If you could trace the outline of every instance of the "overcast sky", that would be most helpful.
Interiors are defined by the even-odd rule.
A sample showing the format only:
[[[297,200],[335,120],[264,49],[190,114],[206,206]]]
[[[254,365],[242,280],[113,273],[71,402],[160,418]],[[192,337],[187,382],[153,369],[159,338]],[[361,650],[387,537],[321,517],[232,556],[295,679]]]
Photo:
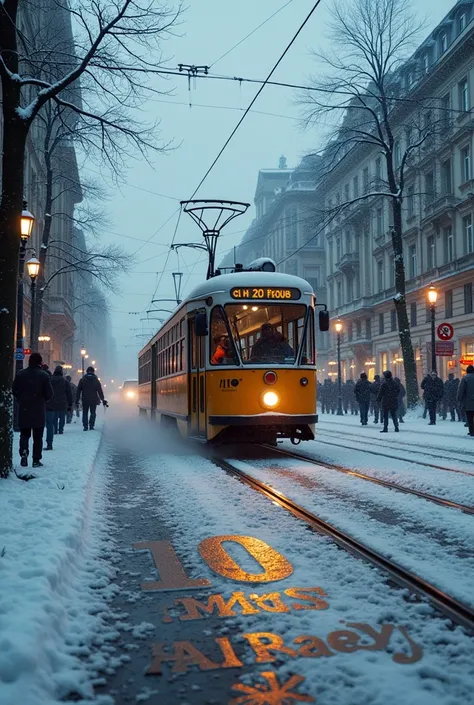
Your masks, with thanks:
[[[183,271],[184,294],[205,277],[206,266],[199,251],[181,249],[179,263],[175,253],[171,253],[157,293],[156,288],[176,226],[179,201],[189,198],[258,89],[256,85],[201,79],[189,92],[187,78],[172,77],[162,84],[165,91],[173,90],[173,95],[153,98],[146,107],[149,119],[161,118],[162,139],[175,142],[177,148],[168,155],[157,157],[153,168],[143,161],[130,164],[125,185],[112,193],[107,207],[110,213],[109,230],[103,232],[102,240],[119,244],[136,257],[133,273],[123,279],[121,296],[110,299],[113,334],[117,343],[119,368],[115,373],[123,379],[137,377],[137,352],[148,339],[136,335],[154,332],[159,321],[141,322],[152,298],[170,298],[174,296],[172,271]],[[294,0],[253,35],[227,56],[217,61],[227,51],[284,4],[286,0],[187,0],[188,8],[176,33],[164,46],[167,65],[175,67],[179,63],[211,66],[212,73],[261,79],[266,76],[313,5],[314,0]],[[252,203],[249,212],[229,225],[218,246],[221,255],[239,241],[254,216],[253,199],[259,168],[277,168],[281,154],[285,155],[289,166],[295,166],[304,153],[321,147],[321,139],[316,129],[305,133],[300,128],[294,90],[270,86],[265,88],[254,107],[255,112],[250,113],[198,193],[199,197],[237,200]],[[324,45],[328,3],[323,1],[274,76],[275,80],[304,84],[317,67],[310,55],[310,48]],[[413,5],[427,21],[426,35],[455,4],[451,0],[415,0]],[[182,215],[175,242],[199,241],[199,231],[188,215]],[[169,309],[169,304],[154,304]]]

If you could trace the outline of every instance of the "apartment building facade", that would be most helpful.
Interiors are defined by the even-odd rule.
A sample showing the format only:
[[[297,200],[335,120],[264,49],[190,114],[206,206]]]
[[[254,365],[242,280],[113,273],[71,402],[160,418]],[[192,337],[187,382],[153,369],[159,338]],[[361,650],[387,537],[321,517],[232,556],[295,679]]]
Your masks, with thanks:
[[[474,275],[474,167],[473,163],[474,101],[474,2],[461,0],[435,29],[398,73],[402,95],[410,98],[394,116],[395,162],[399,161],[413,137],[411,126],[433,124],[433,128],[419,149],[413,151],[406,170],[403,200],[403,246],[407,285],[407,303],[419,381],[430,367],[431,331],[427,291],[432,282],[438,291],[436,323],[449,322],[454,328],[454,355],[437,358],[438,370],[445,379],[450,371],[461,375],[474,357],[474,324],[473,301]],[[383,193],[386,178],[383,155],[373,146],[361,144],[354,147],[321,183],[327,209],[349,202],[328,225],[325,232],[328,302],[332,315],[339,315],[343,325],[341,352],[344,379],[355,378],[364,370],[371,376],[389,367],[399,378],[404,375],[394,302],[396,294],[390,199],[382,195],[354,201],[365,193]],[[335,341],[332,337],[330,362],[335,363]]]

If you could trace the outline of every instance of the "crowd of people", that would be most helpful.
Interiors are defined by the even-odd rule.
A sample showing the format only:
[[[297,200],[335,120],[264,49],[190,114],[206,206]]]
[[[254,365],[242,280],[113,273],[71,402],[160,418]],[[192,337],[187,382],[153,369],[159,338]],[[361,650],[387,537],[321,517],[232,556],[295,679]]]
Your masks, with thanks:
[[[383,374],[383,379],[377,373],[372,382],[368,380],[367,374],[363,372],[356,384],[351,378],[341,385],[341,406],[344,414],[359,414],[361,425],[368,425],[369,415],[373,415],[373,424],[383,423],[382,433],[388,432],[389,417],[392,419],[395,431],[399,433],[399,424],[404,422],[406,411],[406,390],[400,379],[387,370]],[[445,382],[433,371],[426,375],[421,383],[422,396],[424,405],[423,418],[429,417],[429,425],[436,425],[437,417],[446,420],[449,416],[451,422],[461,422],[467,427],[469,436],[474,436],[474,366],[469,365],[461,381],[451,372]],[[322,413],[337,414],[339,400],[339,392],[338,383],[328,378],[322,383],[318,383],[318,400]]]
[[[29,441],[33,435],[32,460],[33,467],[42,467],[42,451],[53,451],[54,435],[63,435],[67,424],[72,423],[74,416],[74,407],[78,418],[80,406],[82,407],[82,415],[83,431],[94,430],[96,418],[96,408],[101,403],[107,406],[100,382],[96,375],[93,367],[88,367],[86,373],[76,386],[69,375],[64,376],[63,368],[58,364],[52,374],[48,366],[43,363],[41,355],[35,352],[30,355],[28,367],[18,372],[13,383],[12,392],[16,401],[17,415],[17,426],[20,430],[19,450],[22,467],[28,467]],[[43,436],[46,427],[46,444],[43,449]]]

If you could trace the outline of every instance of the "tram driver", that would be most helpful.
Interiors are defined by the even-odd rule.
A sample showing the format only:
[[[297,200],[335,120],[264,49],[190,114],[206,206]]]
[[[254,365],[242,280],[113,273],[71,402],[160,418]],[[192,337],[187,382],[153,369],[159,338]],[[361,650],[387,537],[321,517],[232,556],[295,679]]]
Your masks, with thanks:
[[[252,350],[251,361],[264,360],[262,361],[270,360],[282,360],[288,357],[294,357],[294,351],[281,333],[274,329],[272,325],[268,323],[264,323],[261,327],[260,336],[255,343]]]
[[[211,361],[212,364],[217,365],[225,364],[225,359],[233,357],[230,349],[228,337],[227,335],[222,335],[222,334],[214,337],[213,341],[215,346],[215,349]]]

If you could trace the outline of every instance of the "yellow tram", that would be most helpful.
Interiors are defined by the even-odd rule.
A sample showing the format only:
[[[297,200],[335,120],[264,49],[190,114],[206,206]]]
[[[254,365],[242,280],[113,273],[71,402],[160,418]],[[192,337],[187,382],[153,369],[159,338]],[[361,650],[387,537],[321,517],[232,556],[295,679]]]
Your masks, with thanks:
[[[198,286],[176,310],[139,354],[139,411],[163,425],[176,427],[182,436],[210,442],[275,442],[277,438],[289,438],[294,441],[313,439],[316,421],[316,374],[315,295],[308,282],[298,277],[265,270],[275,265],[263,259],[246,271],[241,269],[229,274],[217,275]],[[319,312],[319,330],[329,330],[329,317],[325,306]]]

